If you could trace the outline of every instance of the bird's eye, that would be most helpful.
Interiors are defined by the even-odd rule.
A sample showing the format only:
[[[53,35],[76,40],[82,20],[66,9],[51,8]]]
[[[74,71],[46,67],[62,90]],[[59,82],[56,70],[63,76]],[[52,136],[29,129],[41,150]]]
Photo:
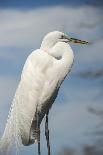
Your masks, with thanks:
[[[65,38],[64,37],[64,35],[61,35],[61,39]]]

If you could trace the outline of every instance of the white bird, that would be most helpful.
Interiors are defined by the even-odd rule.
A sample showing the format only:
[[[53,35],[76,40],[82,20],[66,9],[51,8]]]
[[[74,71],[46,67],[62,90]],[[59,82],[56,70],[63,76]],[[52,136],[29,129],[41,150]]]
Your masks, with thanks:
[[[49,133],[48,124],[48,117],[49,111],[58,94],[58,91],[62,83],[66,76],[70,71],[72,67],[74,60],[74,55],[69,43],[74,43],[87,44],[88,42],[72,38],[63,33],[58,31],[54,31],[47,34],[44,38],[41,45],[40,49],[38,49],[34,51],[29,55],[23,68],[20,81],[14,97],[9,115],[4,132],[0,142],[0,151],[1,151],[3,155],[7,152],[10,146],[17,138],[18,137],[20,138],[23,145],[29,145],[38,142],[38,154],[40,155],[40,126],[42,119],[46,116],[45,128],[45,132],[47,143],[48,151],[48,155],[50,155]]]

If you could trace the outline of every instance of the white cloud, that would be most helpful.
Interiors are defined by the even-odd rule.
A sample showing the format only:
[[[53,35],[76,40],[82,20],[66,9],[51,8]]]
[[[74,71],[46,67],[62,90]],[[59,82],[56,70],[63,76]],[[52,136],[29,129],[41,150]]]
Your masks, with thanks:
[[[43,8],[31,10],[23,10],[25,11],[19,10],[1,10],[0,23],[0,46],[24,46],[22,47],[29,46],[37,46],[40,41],[46,32],[48,32],[57,29],[57,30],[61,30],[63,29],[69,32],[73,33],[77,33],[79,34],[77,35],[82,37],[87,35],[87,29],[85,31],[83,28],[79,28],[79,25],[84,22],[87,23],[87,19],[90,24],[93,23],[97,22],[98,17],[100,18],[99,16],[98,9],[90,7],[75,8],[61,7],[50,7],[48,8]],[[88,34],[90,34],[94,32],[94,30],[90,31],[88,30],[89,33]],[[91,17],[93,20],[91,23]]]
[[[94,64],[98,66],[102,64],[103,67],[103,58],[102,60],[103,54],[103,39],[100,39],[102,40],[93,43],[93,45],[89,45],[88,48],[82,49],[84,48],[80,49],[80,51],[78,53],[78,59],[80,60],[80,64],[78,65],[82,64],[83,66],[83,64],[89,66],[91,67],[89,68],[94,68]]]
[[[79,38],[89,40],[93,40],[97,39],[101,36],[102,26],[102,17],[100,13],[99,9],[96,8],[91,6],[91,7],[86,6],[74,8],[72,7],[73,8],[58,6],[56,7],[49,7],[36,9],[28,10],[19,10],[1,9],[0,12],[0,58],[7,59],[14,61],[14,63],[18,61],[19,64],[19,58],[25,57],[30,53],[32,49],[39,48],[43,37],[47,32],[55,30],[65,31],[69,33],[74,36],[76,36]],[[77,51],[79,50],[80,51],[76,54],[76,59],[81,63],[96,62],[96,61],[98,57],[98,60],[102,58],[101,55],[103,55],[102,48],[102,41],[101,41],[89,46],[83,46],[83,48],[76,49]],[[13,49],[7,48],[9,47],[13,47],[17,49],[19,50],[12,52]]]

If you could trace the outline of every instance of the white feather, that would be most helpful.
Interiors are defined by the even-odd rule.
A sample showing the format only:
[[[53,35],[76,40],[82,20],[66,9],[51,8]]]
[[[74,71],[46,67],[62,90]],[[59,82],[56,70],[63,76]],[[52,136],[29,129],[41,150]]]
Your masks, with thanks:
[[[60,86],[65,77],[68,73],[70,70],[73,63],[74,56],[72,51],[69,45],[68,44],[63,42],[57,41],[57,37],[55,43],[53,40],[53,45],[50,44],[52,43],[48,41],[46,44],[46,40],[50,38],[46,36],[43,41],[40,49],[37,50],[32,52],[27,59],[25,64],[21,75],[21,79],[15,94],[12,105],[10,113],[5,129],[4,133],[1,140],[0,150],[8,150],[8,147],[14,142],[17,137],[25,139],[28,143],[31,124],[35,114],[37,106],[38,106],[38,110],[41,111],[41,109],[45,103],[50,98],[58,84],[58,86]],[[61,59],[59,61],[58,59],[61,55]],[[58,33],[60,32],[55,32]]]

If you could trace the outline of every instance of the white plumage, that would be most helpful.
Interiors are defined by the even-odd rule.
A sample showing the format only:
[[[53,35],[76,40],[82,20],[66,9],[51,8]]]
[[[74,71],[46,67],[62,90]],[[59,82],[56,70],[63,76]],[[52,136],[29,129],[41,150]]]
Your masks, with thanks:
[[[23,68],[20,81],[14,97],[9,116],[5,129],[4,133],[1,139],[0,146],[0,150],[3,152],[7,151],[9,147],[14,141],[17,137],[19,137],[24,145],[28,145],[35,142],[37,140],[36,138],[30,143],[29,144],[30,136],[30,131],[33,119],[34,121],[35,119],[35,114],[37,110],[39,114],[39,126],[41,122],[46,113],[50,108],[54,101],[58,92],[60,86],[62,82],[71,69],[73,63],[74,57],[73,52],[69,45],[68,46],[68,42],[75,42],[76,39],[71,38],[67,37],[68,36],[63,33],[58,31],[54,31],[46,35],[43,40],[40,49],[38,49],[34,51],[29,55]],[[84,44],[85,43],[79,40],[79,42]]]

